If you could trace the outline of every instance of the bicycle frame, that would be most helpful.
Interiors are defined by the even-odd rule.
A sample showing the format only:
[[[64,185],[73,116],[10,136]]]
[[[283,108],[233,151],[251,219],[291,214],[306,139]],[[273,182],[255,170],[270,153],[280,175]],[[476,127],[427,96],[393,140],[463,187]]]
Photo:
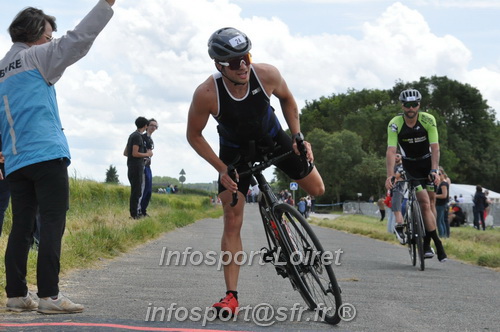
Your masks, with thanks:
[[[403,181],[408,183],[408,188],[406,188],[406,192],[408,192],[408,200],[406,204],[406,211],[404,216],[404,220],[406,227],[406,231],[408,243],[409,254],[412,261],[412,265],[415,266],[417,261],[417,253],[420,263],[420,270],[424,271],[425,267],[424,251],[423,244],[423,239],[425,236],[425,226],[423,220],[419,202],[416,195],[418,187],[421,185],[416,182],[424,179],[411,178]]]
[[[297,290],[311,310],[317,310],[325,322],[332,324],[336,324],[341,320],[339,310],[342,303],[340,288],[336,280],[331,264],[326,264],[316,256],[310,255],[312,264],[304,263],[303,257],[308,257],[307,253],[325,253],[324,249],[308,223],[295,208],[285,203],[280,202],[262,173],[268,167],[288,157],[294,151],[289,151],[281,155],[275,156],[269,152],[262,157],[262,161],[256,163],[252,162],[246,163],[249,169],[239,172],[239,176],[252,176],[256,181],[260,190],[258,201],[259,209],[262,219],[268,246],[261,249],[264,262],[272,263],[279,275],[290,280],[293,289]],[[303,142],[296,141],[302,156],[302,161],[309,164],[305,156],[305,148]],[[239,157],[236,162],[228,166],[228,174],[235,174],[235,169],[245,163],[238,163]],[[233,200],[229,205],[236,206],[238,199],[238,194],[233,192]]]
[[[276,268],[278,273],[284,277],[288,276],[284,270],[282,265],[276,266],[275,261],[279,259],[279,257],[275,256],[280,251],[280,248],[286,250],[292,248],[282,248],[283,246],[288,247],[289,243],[286,243],[283,226],[274,215],[274,208],[280,203],[269,184],[262,173],[262,171],[274,163],[288,157],[291,153],[286,153],[284,154],[263,162],[255,166],[251,166],[249,170],[241,173],[240,176],[251,174],[258,184],[260,192],[258,200],[259,207],[262,219],[268,245],[268,252],[264,253],[264,260],[267,262],[271,262]]]

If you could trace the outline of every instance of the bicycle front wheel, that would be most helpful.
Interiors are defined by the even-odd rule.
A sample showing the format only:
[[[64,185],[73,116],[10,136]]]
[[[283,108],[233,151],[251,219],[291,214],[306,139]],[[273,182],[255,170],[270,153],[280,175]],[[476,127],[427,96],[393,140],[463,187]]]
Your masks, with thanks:
[[[420,263],[420,270],[423,271],[425,270],[425,265],[424,250],[423,245],[424,231],[423,220],[421,210],[419,204],[417,200],[414,200],[412,208],[412,217],[413,227],[415,234],[414,233],[415,238],[418,255]]]
[[[341,296],[341,291],[332,268],[333,260],[334,255],[330,252],[326,253],[317,237],[308,223],[296,209],[287,204],[279,204],[274,208],[274,213],[279,219],[284,230],[283,235],[287,242],[290,251],[288,256],[289,262],[295,266],[295,270],[298,274],[298,290],[308,305],[311,310],[315,310],[319,316],[326,322],[332,324],[337,324],[340,320],[339,309],[342,303]]]
[[[407,213],[405,215],[405,219],[404,221],[406,225],[406,235],[408,247],[409,252],[411,261],[413,266],[416,266],[417,258],[417,246],[415,237],[415,233],[413,220],[412,213],[412,208],[409,204]]]

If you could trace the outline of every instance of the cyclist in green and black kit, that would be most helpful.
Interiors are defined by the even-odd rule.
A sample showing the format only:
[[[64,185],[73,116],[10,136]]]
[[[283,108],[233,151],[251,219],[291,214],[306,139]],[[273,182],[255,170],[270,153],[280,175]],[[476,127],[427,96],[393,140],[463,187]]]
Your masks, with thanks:
[[[387,190],[393,187],[392,179],[394,175],[394,167],[396,151],[398,146],[401,152],[404,170],[414,178],[428,178],[428,181],[421,181],[422,189],[417,192],[417,197],[422,211],[426,232],[424,243],[425,258],[431,258],[435,255],[430,245],[431,237],[434,242],[437,251],[439,262],[447,261],[447,256],[436,231],[436,217],[431,210],[431,196],[435,195],[434,186],[439,184],[438,170],[440,153],[437,128],[435,119],[431,114],[424,112],[419,112],[421,97],[420,91],[413,89],[408,89],[401,92],[399,99],[402,103],[404,113],[393,118],[388,124],[388,146],[386,154],[387,177],[386,184]]]

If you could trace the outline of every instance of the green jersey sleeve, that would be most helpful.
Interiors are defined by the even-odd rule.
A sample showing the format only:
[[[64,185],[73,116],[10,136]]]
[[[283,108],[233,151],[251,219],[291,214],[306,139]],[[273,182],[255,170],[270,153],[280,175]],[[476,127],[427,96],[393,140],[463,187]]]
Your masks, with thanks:
[[[387,143],[389,147],[397,147],[398,143],[398,134],[400,131],[402,127],[403,123],[404,120],[402,116],[396,116],[389,122],[387,130],[387,137],[388,135]]]
[[[427,131],[428,133],[429,144],[438,143],[439,141],[437,126],[436,121],[434,116],[426,112],[419,112],[419,120]]]

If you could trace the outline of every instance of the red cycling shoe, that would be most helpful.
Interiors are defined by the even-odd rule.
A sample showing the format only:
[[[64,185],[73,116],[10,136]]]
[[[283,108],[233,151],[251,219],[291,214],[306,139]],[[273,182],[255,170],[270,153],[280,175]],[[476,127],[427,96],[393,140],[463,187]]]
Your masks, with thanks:
[[[238,301],[232,293],[228,293],[224,298],[220,300],[220,302],[214,304],[213,306],[216,310],[219,316],[219,314],[221,314],[223,318],[227,318],[230,314],[232,316],[237,314],[239,304]]]

